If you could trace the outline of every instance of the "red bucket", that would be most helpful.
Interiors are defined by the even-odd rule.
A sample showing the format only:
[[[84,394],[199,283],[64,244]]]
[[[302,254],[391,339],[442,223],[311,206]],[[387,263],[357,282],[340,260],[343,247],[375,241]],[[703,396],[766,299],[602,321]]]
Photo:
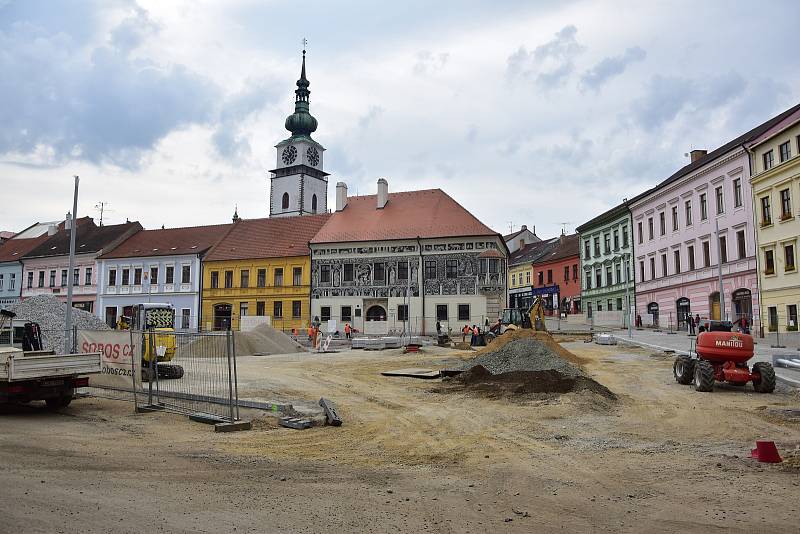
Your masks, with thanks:
[[[758,460],[759,462],[770,463],[778,463],[782,462],[782,459],[778,452],[777,448],[774,441],[756,441],[756,448],[751,450],[751,457]]]

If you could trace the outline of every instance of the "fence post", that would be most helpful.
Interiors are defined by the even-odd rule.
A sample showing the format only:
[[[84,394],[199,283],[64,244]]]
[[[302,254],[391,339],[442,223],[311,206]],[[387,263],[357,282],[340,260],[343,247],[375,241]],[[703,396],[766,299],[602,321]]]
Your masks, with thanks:
[[[235,339],[232,339],[232,350],[233,372],[233,379],[235,399],[236,420],[240,420],[239,409],[238,384],[238,376],[236,360]]]
[[[72,328],[72,354],[76,354],[77,352],[77,325],[73,325]]]
[[[154,377],[154,371],[157,375],[157,370],[154,364],[154,360],[153,356],[155,352],[154,343],[154,337],[152,334],[146,337],[148,347],[149,355],[148,368],[149,366],[148,379],[148,405],[152,407],[153,405],[153,388],[152,388]]]
[[[233,395],[232,374],[232,366],[231,357],[233,342],[233,334],[231,330],[228,330],[226,335],[227,339],[227,344],[228,370],[229,392],[229,413],[230,423],[235,422],[234,415]]]

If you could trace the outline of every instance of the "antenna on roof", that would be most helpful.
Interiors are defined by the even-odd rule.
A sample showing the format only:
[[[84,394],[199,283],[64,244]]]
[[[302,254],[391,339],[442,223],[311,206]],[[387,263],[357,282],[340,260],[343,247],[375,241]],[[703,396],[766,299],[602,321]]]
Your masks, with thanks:
[[[509,234],[514,233],[514,228],[513,221],[507,221],[507,222],[509,226]]]
[[[567,225],[569,225],[573,223],[569,221],[565,222],[561,222],[560,224],[562,225],[562,235],[566,235],[567,231]]]
[[[103,226],[103,222],[104,212],[107,211],[113,211],[108,209],[109,202],[101,201],[94,206],[94,209],[99,211],[100,213],[99,226]]]

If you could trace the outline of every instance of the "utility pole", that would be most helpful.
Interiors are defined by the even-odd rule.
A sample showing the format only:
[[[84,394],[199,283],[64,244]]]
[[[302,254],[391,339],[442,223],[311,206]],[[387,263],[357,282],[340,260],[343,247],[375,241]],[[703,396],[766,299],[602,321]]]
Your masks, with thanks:
[[[718,219],[715,220],[717,242],[718,262],[718,278],[719,288],[720,310],[720,320],[726,320],[725,308],[725,304],[723,286],[722,263],[720,236]]]
[[[73,207],[70,221],[65,221],[65,225],[69,224],[70,234],[69,263],[67,285],[67,298],[65,318],[65,342],[64,353],[69,354],[72,350],[72,344],[71,340],[72,332],[72,314],[73,296],[74,274],[76,235],[76,220],[77,204],[79,184],[79,178],[76,174],[74,177],[74,190]]]

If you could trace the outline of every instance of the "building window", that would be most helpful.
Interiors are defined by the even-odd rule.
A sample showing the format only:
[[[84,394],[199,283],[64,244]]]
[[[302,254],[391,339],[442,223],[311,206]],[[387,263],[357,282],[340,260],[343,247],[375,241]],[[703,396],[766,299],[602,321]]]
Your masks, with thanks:
[[[33,287],[33,279],[34,275],[33,271],[29,271],[27,274],[27,288],[30,289]]]
[[[14,290],[15,288],[15,273],[11,273],[10,275],[9,286],[9,290]]]
[[[695,269],[695,264],[694,247],[693,245],[689,245],[688,247],[687,245],[687,250],[688,268],[690,271]]]
[[[641,245],[643,242],[643,229],[642,222],[638,222],[637,224],[638,236],[638,241]]]
[[[666,219],[665,212],[660,212],[659,216],[660,226],[660,236],[664,236],[666,232]]]
[[[564,269],[564,280],[565,282],[569,281],[569,266],[565,266]]]
[[[737,243],[738,259],[744,259],[746,256],[745,230],[739,230],[736,235],[737,237]]]
[[[292,317],[296,319],[296,318],[300,318],[302,314],[302,302],[298,300],[294,300],[293,302],[292,300]]]
[[[0,290],[4,289],[3,288],[4,282],[4,275],[2,274],[0,274]]]
[[[91,267],[86,267],[84,273],[84,284],[87,285],[92,285],[92,272],[93,272]]]
[[[470,304],[458,304],[458,321],[470,321]]]
[[[741,207],[743,203],[741,179],[736,179],[733,181],[734,197],[734,207]]]
[[[650,276],[652,280],[656,279],[655,258],[656,257],[650,257]]]
[[[458,273],[457,270],[457,260],[446,260],[446,278],[457,278]]]
[[[772,224],[771,217],[770,199],[768,195],[760,198],[761,203],[762,221],[762,226],[766,226]]]
[[[577,281],[578,279],[578,266],[577,264],[573,264],[572,269],[572,276],[573,280]]]
[[[785,265],[785,271],[789,272],[795,270],[795,260],[794,247],[792,244],[784,245]]]
[[[542,271],[540,271],[536,274],[538,274],[538,286],[543,286],[544,284],[544,272]]]
[[[153,285],[157,285],[158,283],[158,267],[151,267],[150,270],[150,284]]]
[[[602,273],[600,267],[595,268],[595,288],[599,288],[603,287],[602,280]]]
[[[778,320],[777,307],[768,307],[768,331],[777,331]]]
[[[397,280],[408,280],[409,276],[409,268],[408,270],[409,265],[407,261],[399,261],[397,265]]]
[[[38,286],[39,288],[43,288],[44,286],[44,278],[45,272],[43,271],[39,271],[38,274]]]
[[[182,268],[182,274],[181,283],[184,284],[188,284],[190,283],[191,275],[191,269],[190,265],[183,265]]]
[[[548,284],[552,284],[553,280],[553,274],[552,269],[548,269],[547,272],[547,282]]]
[[[273,304],[273,317],[278,318],[282,318],[283,316],[282,301],[275,301]]]
[[[774,274],[775,271],[774,266],[774,254],[772,250],[767,250],[764,252],[765,256],[765,274],[770,275]]]
[[[710,256],[710,245],[709,241],[705,241],[702,243],[703,257],[703,261],[704,267],[708,267],[711,265]]]
[[[654,237],[654,227],[653,218],[651,217],[649,218],[648,219],[648,237],[651,241]]]
[[[65,287],[67,284],[67,271],[66,269],[62,269],[61,272],[61,287]]]
[[[293,270],[293,285],[296,286],[301,286],[302,284],[302,268],[300,267],[294,267]]]
[[[117,273],[116,269],[110,269],[109,271],[109,275],[108,282],[109,286],[116,286],[117,278]]]
[[[312,197],[312,212],[316,213],[317,211],[317,197],[315,193]]]
[[[798,327],[797,320],[797,305],[787,305],[787,320],[788,318],[787,326],[794,327]]]
[[[616,265],[615,263],[615,274],[617,284],[622,283],[621,267],[621,263],[617,263]]]
[[[685,200],[685,212],[686,226],[691,226],[692,224],[692,209],[691,200],[687,200],[686,202]]]
[[[716,207],[716,211],[717,215],[724,213],[724,202],[723,189],[722,185],[715,188]]]
[[[256,304],[256,315],[262,317],[260,316],[265,316],[265,302],[263,301],[257,301]]]
[[[773,152],[774,151],[770,150],[763,154],[763,163],[764,171],[768,170],[772,168],[774,164],[774,157]]]
[[[532,272],[528,271],[526,273],[526,284],[529,285],[530,285],[531,281],[531,273]]]
[[[181,311],[181,329],[190,329],[190,322],[191,310],[184,308]]]
[[[227,290],[227,288],[232,288],[233,286],[233,276],[234,272],[231,270],[229,270],[224,272],[224,286]]]
[[[611,251],[611,241],[610,234],[606,233],[604,235],[604,250],[605,254],[609,254]]]
[[[258,269],[257,272],[257,287],[262,288],[266,286],[266,269]]]
[[[612,276],[612,270],[610,265],[609,265],[605,267],[606,286],[612,286],[614,282]]]
[[[623,226],[622,229],[622,238],[623,248],[627,248],[629,245],[629,238],[627,226]]]
[[[785,220],[791,218],[791,205],[790,192],[788,188],[780,191],[781,211],[781,220]]]
[[[133,285],[137,286],[142,284],[142,268],[134,268],[134,276]]]
[[[425,280],[432,280],[437,278],[436,267],[436,260],[425,260],[424,269]]]
[[[592,288],[591,283],[591,271],[586,271],[585,274],[585,289],[587,289],[587,290]]]
[[[244,269],[240,271],[240,287],[243,288],[248,288],[249,286],[249,271],[248,269]]]
[[[51,269],[49,277],[49,287],[55,287],[56,275],[56,271]]]
[[[599,257],[600,253],[600,237],[598,237],[600,236],[594,237],[594,255]]]
[[[331,307],[329,306],[322,306],[320,309],[320,319],[322,322],[326,322],[330,320],[331,318]]]
[[[672,222],[672,230],[674,231],[678,231],[679,224],[678,221],[678,207],[676,206],[672,206],[671,210]]]
[[[701,220],[708,220],[707,201],[707,197],[706,193],[702,193],[699,197],[700,201]]]
[[[791,152],[790,143],[791,142],[787,141],[779,146],[779,152],[780,162],[786,162],[791,156]]]
[[[73,276],[72,285],[75,286],[80,285],[80,269],[76,267],[73,271]]]
[[[210,274],[210,285],[212,289],[217,289],[219,286],[219,272],[217,271],[211,271]]]
[[[674,250],[674,266],[675,274],[680,274],[681,272],[681,263],[680,250]]]
[[[720,254],[720,261],[723,263],[727,263],[727,238],[723,236],[719,238]]]
[[[174,280],[174,266],[167,266],[165,272],[165,283],[168,284],[173,284]]]
[[[607,302],[607,307],[608,311],[613,311],[613,304],[612,299],[608,299]]]
[[[385,267],[384,263],[375,263],[373,266],[373,281],[378,282],[385,282]]]
[[[623,308],[622,302],[622,298],[620,297],[621,298],[617,298],[616,301],[617,310],[620,310],[620,312]]]
[[[666,276],[668,275],[667,262],[667,255],[662,253],[661,257],[662,269],[662,276]]]
[[[350,306],[344,306],[340,307],[341,321],[346,322],[351,322],[352,320],[352,307]]]
[[[599,312],[604,310],[603,309],[602,302],[598,301],[596,304],[598,313]]]
[[[282,209],[286,211],[289,207],[289,197],[288,192],[285,192],[282,197]]]
[[[618,250],[619,248],[619,232],[616,228],[613,232],[613,242],[614,250]]]
[[[436,304],[436,313],[437,321],[448,321],[448,306],[445,304]]]
[[[274,286],[279,287],[283,286],[283,268],[275,268],[274,271]]]
[[[401,304],[403,305],[397,305],[397,319],[400,321],[407,321],[409,320],[408,311],[408,305]]]
[[[240,318],[242,317],[246,317],[248,314],[248,303],[246,302],[240,302],[240,306],[239,311]]]
[[[514,287],[516,286],[516,274],[513,274],[512,272],[511,282],[511,286]]]
[[[640,280],[643,281],[645,280],[645,265],[644,261],[640,261]]]
[[[590,241],[585,239],[584,244],[584,259],[588,260],[591,256],[590,251]]]
[[[351,263],[345,263],[343,266],[343,281],[348,282],[354,282],[354,265]]]

